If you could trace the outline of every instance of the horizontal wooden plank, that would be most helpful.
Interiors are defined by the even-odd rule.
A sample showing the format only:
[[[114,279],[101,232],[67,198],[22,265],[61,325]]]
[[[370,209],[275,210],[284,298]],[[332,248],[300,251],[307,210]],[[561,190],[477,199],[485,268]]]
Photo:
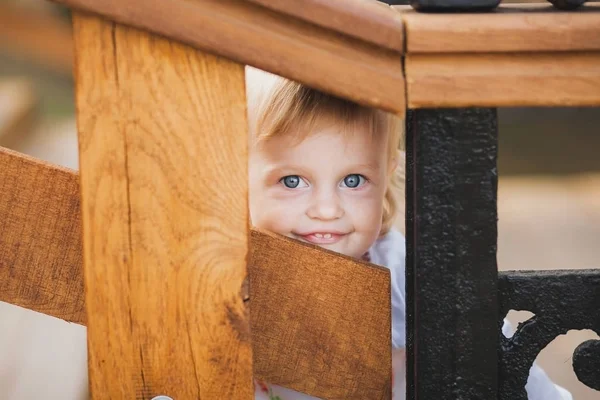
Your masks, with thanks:
[[[344,34],[383,47],[402,52],[404,48],[404,34],[401,17],[390,7],[384,3],[370,0],[304,0],[300,1],[278,0],[250,0],[250,1],[271,9]]]
[[[389,271],[268,233],[251,231],[249,260],[251,327],[255,375],[264,379],[329,399],[386,399],[390,389],[391,351],[391,316]],[[85,323],[78,174],[72,171],[59,168],[3,149],[0,153],[0,287],[0,300],[80,324]]]
[[[407,53],[447,53],[474,52],[478,53],[513,52],[576,51],[600,51],[600,3],[588,3],[583,7],[575,11],[559,11],[549,4],[510,4],[502,5],[492,12],[486,13],[419,13],[406,6],[395,7],[401,14],[405,25],[407,42]]]
[[[303,83],[317,89],[370,106],[376,107],[404,115],[405,109],[405,94],[400,52],[377,46],[333,30],[324,28],[244,0],[131,0],[124,4],[117,0],[56,0],[68,6],[102,15],[109,19],[156,33],[241,63],[250,65]]]
[[[0,300],[69,321],[81,324],[85,324],[84,289],[82,270],[82,249],[78,176],[72,171],[51,165],[0,147]]]
[[[255,358],[254,374],[262,379],[325,399],[388,399],[391,388],[391,323],[389,270],[368,264],[289,239],[262,232],[251,231],[251,254],[249,266],[251,311],[251,325]]]
[[[8,53],[38,63],[51,70],[66,75],[71,75],[73,62],[73,43],[70,24],[67,19],[61,20],[55,16],[48,15],[38,11],[0,1],[0,51]]]
[[[408,107],[413,108],[458,107],[552,106],[600,106],[600,51],[590,53],[561,53],[463,54],[407,54],[405,66],[407,78]]]

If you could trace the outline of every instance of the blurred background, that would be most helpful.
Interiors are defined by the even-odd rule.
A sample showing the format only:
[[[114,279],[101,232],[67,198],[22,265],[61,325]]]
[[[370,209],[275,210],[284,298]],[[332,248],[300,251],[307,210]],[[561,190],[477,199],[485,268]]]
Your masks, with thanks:
[[[571,108],[499,109],[500,141],[499,170],[499,242],[498,261],[500,269],[572,269],[600,267],[600,109]],[[54,3],[38,0],[0,0],[0,145],[77,170],[77,144],[72,73],[73,45],[68,11]],[[0,302],[0,400],[26,400],[39,398],[75,400],[87,398],[86,328]],[[589,331],[573,331],[555,340],[537,359],[554,381],[569,389],[577,400],[600,400],[600,395],[577,381],[571,366],[573,350],[581,341],[598,336]],[[514,326],[532,314],[525,312],[512,312],[509,316]]]

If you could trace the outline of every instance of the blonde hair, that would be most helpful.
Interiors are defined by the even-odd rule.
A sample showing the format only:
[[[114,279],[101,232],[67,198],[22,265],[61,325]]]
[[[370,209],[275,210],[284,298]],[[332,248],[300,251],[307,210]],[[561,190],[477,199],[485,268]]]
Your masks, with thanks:
[[[255,146],[268,139],[283,134],[295,134],[299,142],[325,123],[333,122],[342,123],[345,132],[354,132],[357,125],[366,126],[373,136],[388,133],[388,162],[395,158],[399,162],[395,172],[390,177],[384,197],[381,235],[387,233],[393,225],[400,207],[400,197],[404,191],[404,166],[398,155],[403,135],[403,121],[395,115],[379,110],[362,106],[353,102],[320,92],[293,81],[250,67],[246,67],[246,90],[248,106],[248,118],[251,146]]]

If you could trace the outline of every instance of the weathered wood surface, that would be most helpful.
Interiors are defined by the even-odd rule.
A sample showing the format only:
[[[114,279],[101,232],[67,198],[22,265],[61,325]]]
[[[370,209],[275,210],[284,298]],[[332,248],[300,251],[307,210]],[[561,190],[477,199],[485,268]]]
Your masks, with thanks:
[[[501,4],[494,12],[484,13],[419,13],[406,6],[397,6],[393,8],[400,11],[406,31],[406,53],[470,53],[523,52],[600,51],[600,4],[588,3],[583,7],[575,11],[559,11],[548,3],[540,4]]]
[[[390,279],[388,270],[285,238],[252,230],[251,239],[251,256],[249,265],[252,333],[256,375],[265,380],[325,399],[388,399],[391,392],[391,334]]]
[[[79,187],[78,176],[71,171],[55,166],[0,148],[0,300],[80,324],[85,324],[85,308],[83,287]]]
[[[243,302],[241,290],[246,274],[247,238],[247,151],[244,76],[243,66],[132,28],[122,26],[94,16],[74,14],[74,31],[76,50],[76,103],[79,135],[82,209],[90,390],[93,398],[149,399],[162,394],[177,399],[216,398],[253,399],[251,348],[247,307]]]
[[[253,230],[250,237],[249,261],[252,338],[255,376],[325,398],[344,399],[384,398],[389,389],[390,347],[390,291],[389,272],[382,268],[349,259],[274,235]],[[10,274],[3,275],[2,283],[15,289],[2,291],[2,300],[80,324],[86,324],[83,290],[83,271],[81,254],[78,176],[73,172],[56,168],[16,153],[3,151],[1,165],[15,165],[19,168],[1,169],[0,181],[10,183],[2,193],[9,194],[12,204],[31,204],[37,192],[49,200],[41,205],[35,217],[22,221],[22,230],[11,236],[13,242],[23,241],[22,233],[29,231],[28,257],[13,264]],[[21,186],[11,186],[18,178],[38,175],[38,180],[29,182],[30,191],[20,191]],[[49,247],[55,255],[73,254],[70,258],[54,262],[45,256]],[[42,290],[55,302],[47,304],[34,290]],[[0,220],[10,219],[10,208],[0,208]],[[37,224],[59,214],[62,224],[49,223]],[[34,272],[52,274],[53,279],[40,280]],[[28,265],[30,259],[38,260],[35,271]],[[71,300],[68,308],[55,300]],[[68,181],[68,186],[55,184],[60,179]],[[12,254],[3,254],[2,260],[11,260]],[[72,309],[79,310],[77,318],[71,317]]]
[[[600,106],[600,52],[574,53],[558,53],[434,54],[407,54],[405,65],[407,78],[408,107],[414,108],[459,107],[558,106]]]
[[[345,34],[329,27],[325,28],[285,14],[274,11],[245,0],[129,0],[127,4],[114,0],[57,0],[64,5],[102,15],[111,20],[150,31],[241,63],[251,65],[299,81],[317,89],[371,106],[378,107],[403,115],[405,109],[404,82],[400,52],[381,47]],[[371,7],[366,7],[366,15],[373,14]],[[369,28],[362,26],[359,31],[365,31]],[[393,31],[402,32],[396,25]],[[371,18],[362,18],[372,24]],[[353,14],[359,13],[360,7]]]

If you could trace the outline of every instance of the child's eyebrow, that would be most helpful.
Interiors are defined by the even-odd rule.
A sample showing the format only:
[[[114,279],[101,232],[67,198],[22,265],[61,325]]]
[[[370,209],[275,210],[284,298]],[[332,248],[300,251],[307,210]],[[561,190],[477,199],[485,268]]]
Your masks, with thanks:
[[[373,171],[377,171],[381,168],[380,163],[368,163],[364,164],[359,164],[353,165],[349,168],[352,169],[368,169]]]
[[[298,166],[292,165],[271,165],[267,167],[266,166],[264,175],[268,179],[279,177],[286,175],[302,175],[308,173],[303,168]]]

